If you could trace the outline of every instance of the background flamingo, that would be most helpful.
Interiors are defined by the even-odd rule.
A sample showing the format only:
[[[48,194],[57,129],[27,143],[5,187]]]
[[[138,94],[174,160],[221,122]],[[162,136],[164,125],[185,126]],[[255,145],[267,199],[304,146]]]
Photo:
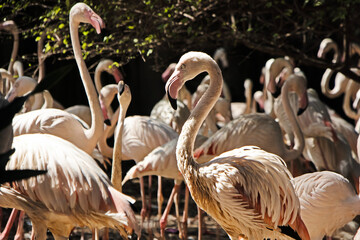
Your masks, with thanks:
[[[328,171],[324,171],[320,172],[308,173],[297,177],[293,179],[294,187],[297,194],[299,196],[301,209],[300,214],[308,230],[311,240],[322,240],[324,236],[332,236],[335,231],[336,230],[352,220],[358,215],[360,214],[360,198],[355,192],[353,187],[346,178],[339,174]]]
[[[59,136],[73,143],[86,152],[90,154],[92,153],[103,130],[103,118],[98,98],[97,97],[96,91],[82,56],[78,33],[78,27],[80,22],[91,23],[99,34],[104,25],[103,21],[97,14],[92,11],[89,13],[86,8],[80,8],[76,11],[73,11],[69,18],[70,18],[70,33],[73,46],[74,54],[79,70],[82,81],[87,95],[92,116],[92,123],[89,129],[85,129],[78,120],[77,120],[70,114],[64,111],[57,109],[42,109],[29,112],[15,117],[13,121],[14,134],[18,135],[26,133],[33,133],[44,132]]]

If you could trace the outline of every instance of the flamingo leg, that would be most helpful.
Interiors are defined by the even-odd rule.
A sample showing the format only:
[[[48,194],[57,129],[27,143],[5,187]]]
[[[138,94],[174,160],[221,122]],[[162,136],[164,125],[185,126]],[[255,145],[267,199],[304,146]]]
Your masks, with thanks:
[[[102,236],[102,240],[109,240],[109,228],[104,228],[104,230]]]
[[[31,240],[46,240],[47,236],[47,227],[44,225],[40,223],[32,221],[32,229]]]
[[[151,205],[152,193],[151,189],[152,191],[152,176],[149,176],[148,179],[148,196],[149,196],[148,200],[148,204],[146,208],[146,216],[149,220],[150,219],[151,213]]]
[[[164,198],[163,200],[162,187],[162,181],[161,176],[158,176],[158,190],[157,194],[158,208],[158,217],[160,218],[162,214],[162,206],[163,202]]]
[[[167,218],[169,214],[172,204],[174,200],[175,195],[177,194],[180,188],[180,185],[176,184],[175,184],[173,188],[170,196],[166,207],[160,220],[160,224],[161,236],[163,239],[165,236],[165,229],[167,221]]]
[[[3,213],[2,208],[0,208],[0,230],[1,232],[2,220],[3,216],[2,211]],[[1,85],[1,84],[0,83],[0,85]]]
[[[184,239],[182,237],[182,231],[183,233],[182,226],[180,221],[179,206],[179,194],[177,194],[179,193],[175,194],[174,200],[175,206],[175,210],[177,222],[179,233],[180,239]]]
[[[145,193],[144,186],[144,181],[143,177],[140,177],[140,191],[142,203],[141,216],[141,229],[143,224],[143,223],[147,213],[146,212],[146,205],[145,200],[146,202],[144,191]]]
[[[95,240],[99,240],[99,232],[97,228],[93,229],[92,230],[92,239]]]
[[[202,239],[203,225],[202,227],[203,217],[203,210],[197,206],[198,216],[198,240],[201,240]]]
[[[187,186],[185,186],[185,195],[184,206],[182,222],[182,229],[183,231],[181,236],[178,236],[182,239],[187,239],[187,225],[188,217],[189,199],[189,190]]]
[[[11,229],[16,218],[17,214],[19,210],[15,209],[13,209],[11,213],[7,223],[3,231],[0,236],[0,238],[1,240],[5,240],[8,239]]]
[[[25,213],[24,211],[20,211],[19,217],[17,230],[14,238],[16,240],[22,240],[23,238],[24,230],[23,232],[23,227],[24,223]]]

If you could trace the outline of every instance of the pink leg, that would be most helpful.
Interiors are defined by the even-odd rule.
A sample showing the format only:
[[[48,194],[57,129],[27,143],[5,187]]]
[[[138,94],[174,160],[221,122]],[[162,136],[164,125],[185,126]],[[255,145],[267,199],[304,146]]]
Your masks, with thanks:
[[[158,208],[158,217],[160,218],[162,214],[162,206],[163,202],[162,185],[162,181],[161,176],[158,176],[158,190],[157,194]]]
[[[141,225],[142,227],[145,218],[147,214],[146,207],[146,202],[145,195],[144,191],[145,193],[144,186],[144,181],[143,177],[140,177],[140,190],[142,203],[141,216]]]
[[[177,194],[180,188],[180,185],[175,184],[173,188],[170,196],[166,207],[160,220],[160,224],[161,236],[163,239],[165,236],[165,229],[167,221],[167,218],[171,208],[172,204],[174,200],[175,195]]]
[[[176,216],[177,224],[179,232],[179,235],[181,239],[183,239],[182,236],[182,231],[183,233],[182,227],[181,220],[180,222],[179,206],[179,194],[177,194],[179,193],[175,194],[174,200],[175,206]]]
[[[24,230],[23,232],[24,221],[25,213],[24,211],[20,211],[18,223],[17,231],[15,235],[14,240],[22,240],[23,238]]]
[[[0,230],[1,232],[2,220],[3,216],[2,212],[2,208],[0,206]]]
[[[149,219],[150,219],[151,211],[151,205],[152,193],[151,189],[152,191],[152,176],[148,176],[148,196],[149,196],[148,200],[148,204],[146,209],[147,213],[146,217]]]
[[[103,240],[109,240],[109,228],[105,228],[103,232],[102,239]]]
[[[11,229],[12,226],[16,218],[17,214],[19,210],[15,209],[13,209],[6,225],[5,228],[1,234],[0,237],[1,240],[5,240],[8,239]]]
[[[185,186],[185,193],[184,208],[183,213],[182,226],[183,232],[180,232],[181,235],[178,236],[182,239],[187,239],[187,226],[188,216],[189,198],[189,190],[187,186]]]
[[[203,225],[202,227],[203,217],[203,210],[201,209],[197,206],[198,214],[198,240],[201,240],[202,239]]]

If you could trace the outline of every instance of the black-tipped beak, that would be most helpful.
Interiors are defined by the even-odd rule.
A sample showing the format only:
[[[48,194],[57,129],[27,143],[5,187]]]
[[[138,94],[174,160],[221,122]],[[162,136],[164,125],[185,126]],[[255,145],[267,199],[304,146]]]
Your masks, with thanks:
[[[298,116],[302,114],[306,109],[306,107],[304,108],[299,108],[297,114]]]
[[[125,87],[124,89],[124,82],[122,81],[121,80],[118,84],[118,92],[120,96],[124,91]]]
[[[111,123],[109,119],[105,119],[104,122],[107,126],[111,126]]]
[[[272,94],[273,97],[276,98],[279,96],[280,96],[281,92],[281,88],[277,87],[276,86],[276,91],[273,93]]]
[[[169,91],[167,91],[167,95],[170,103],[173,109],[176,110],[177,108],[177,103],[176,99],[172,98],[169,93]]]

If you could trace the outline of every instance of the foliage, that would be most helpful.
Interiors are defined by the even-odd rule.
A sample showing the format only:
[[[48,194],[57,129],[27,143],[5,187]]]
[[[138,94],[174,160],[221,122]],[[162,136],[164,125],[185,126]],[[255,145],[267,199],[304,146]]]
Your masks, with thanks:
[[[277,56],[288,55],[301,63],[324,68],[330,67],[345,71],[349,64],[348,60],[341,64],[334,64],[316,58],[316,52],[322,39],[326,37],[331,37],[341,44],[347,50],[349,43],[356,42],[360,35],[360,16],[358,12],[360,0],[307,0],[303,1],[267,0],[226,0],[222,1],[208,0],[149,0],[133,1],[127,0],[107,1],[91,0],[86,2],[103,18],[106,24],[106,28],[101,35],[96,35],[95,31],[89,26],[82,26],[80,32],[85,58],[93,58],[97,56],[116,58],[121,65],[139,56],[145,60],[153,57],[157,66],[163,67],[171,58],[189,50],[201,50],[223,46],[230,48],[241,45]],[[27,1],[5,0],[0,6],[0,15],[2,20],[14,19],[22,31],[22,37],[38,39],[43,31],[46,31],[48,41],[45,46],[47,52],[54,54],[60,59],[73,58],[69,36],[68,21],[68,12],[75,1],[71,0],[62,1],[58,0]],[[54,34],[60,36],[61,42],[56,41]],[[25,56],[30,62],[32,56]]]

